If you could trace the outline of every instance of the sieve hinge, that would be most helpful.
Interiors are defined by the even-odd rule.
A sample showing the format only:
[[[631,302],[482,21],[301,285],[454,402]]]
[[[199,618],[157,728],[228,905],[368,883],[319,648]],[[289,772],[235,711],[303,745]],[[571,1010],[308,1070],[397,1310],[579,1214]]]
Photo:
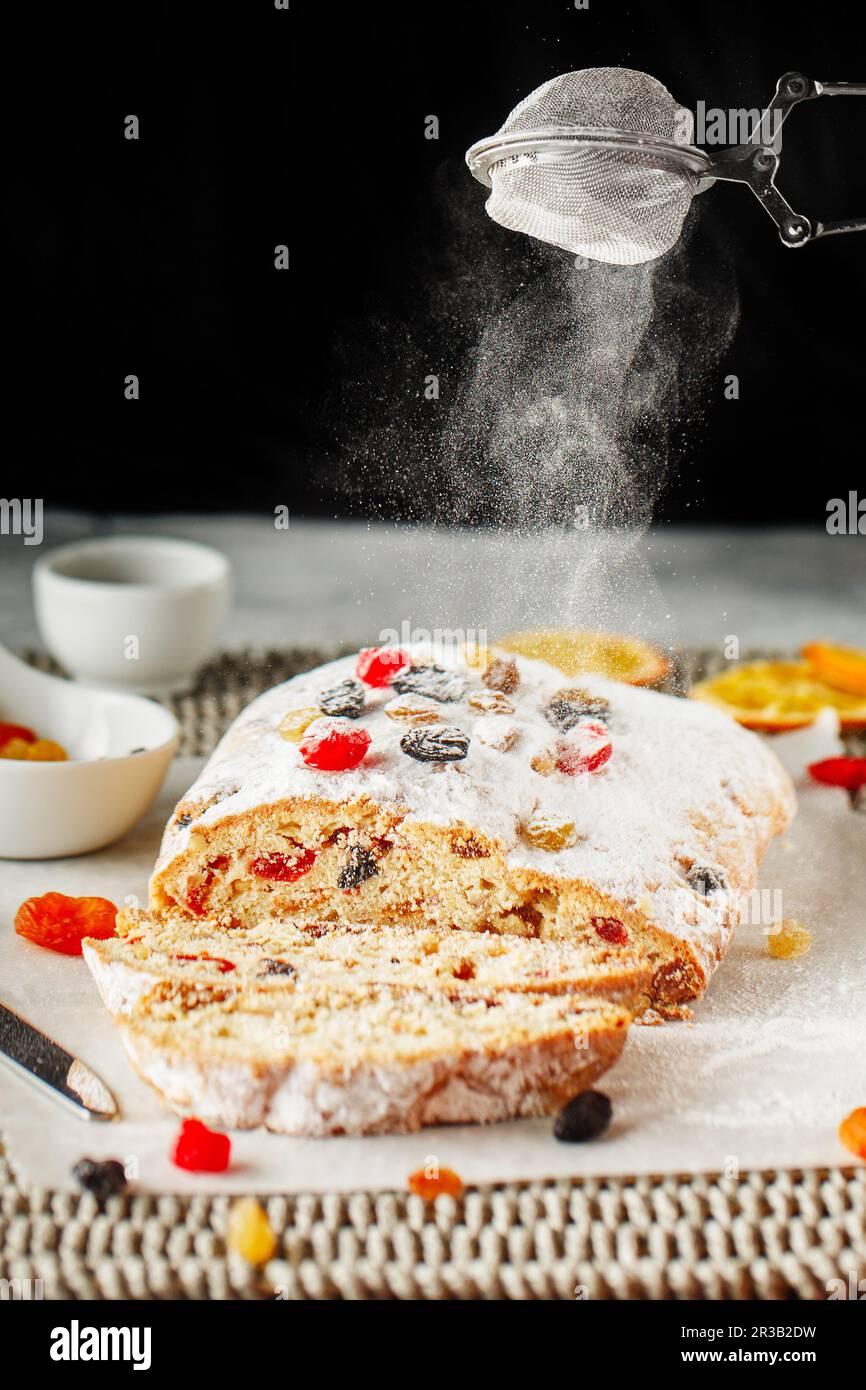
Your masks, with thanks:
[[[775,180],[779,167],[778,137],[783,123],[794,107],[802,101],[824,96],[866,95],[866,83],[821,83],[807,78],[799,72],[789,72],[779,79],[775,95],[753,129],[747,142],[720,152],[712,158],[701,178],[741,182],[748,185],[777,226],[781,239],[786,246],[798,247],[824,236],[866,230],[866,219],[847,219],[825,222],[813,222],[802,214],[796,213],[776,186]]]

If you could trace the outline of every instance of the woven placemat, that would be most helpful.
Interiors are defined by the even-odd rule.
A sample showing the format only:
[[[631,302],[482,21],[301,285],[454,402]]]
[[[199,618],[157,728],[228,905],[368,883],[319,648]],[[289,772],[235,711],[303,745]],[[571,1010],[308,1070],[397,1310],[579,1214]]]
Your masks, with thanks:
[[[99,1207],[92,1196],[52,1192],[16,1181],[0,1146],[0,1295],[62,1299],[276,1299],[555,1299],[600,1298],[819,1299],[827,1297],[828,1280],[866,1277],[866,1168],[748,1173],[736,1178],[686,1175],[512,1184],[468,1190],[460,1200],[442,1196],[433,1205],[405,1192],[273,1196],[265,1203],[280,1246],[264,1270],[254,1271],[225,1247],[228,1198],[125,1195]],[[182,724],[182,753],[207,754],[230,721],[260,691],[335,654],[309,649],[225,654],[202,671],[193,692],[168,702]],[[715,652],[680,653],[670,687],[682,690],[694,679],[724,664]]]

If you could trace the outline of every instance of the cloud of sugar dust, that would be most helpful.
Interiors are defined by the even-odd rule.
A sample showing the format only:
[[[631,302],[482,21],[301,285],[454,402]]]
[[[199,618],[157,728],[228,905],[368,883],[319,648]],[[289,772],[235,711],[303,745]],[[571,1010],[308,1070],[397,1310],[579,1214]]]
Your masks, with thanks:
[[[587,261],[492,225],[461,170],[459,182],[440,177],[436,219],[427,231],[437,241],[425,261],[424,294],[414,293],[412,317],[379,323],[382,352],[362,356],[376,377],[376,419],[370,421],[361,377],[347,382],[350,398],[340,417],[355,422],[348,470],[353,489],[387,507],[392,499],[405,519],[488,528],[488,546],[478,546],[478,619],[493,632],[526,625],[571,625],[621,628],[675,641],[675,616],[666,614],[646,545],[647,530],[676,460],[694,457],[710,383],[735,331],[738,315],[736,286],[726,249],[696,237],[694,210],[678,247],[656,262],[626,268]],[[425,401],[419,384],[433,371],[442,385],[438,402]],[[495,532],[495,576],[489,573],[490,531]]]
[[[663,259],[631,268],[579,260],[553,248],[539,249],[540,273],[485,321],[447,425],[443,450],[453,463],[459,491],[469,490],[482,477],[495,526],[515,533],[515,564],[507,585],[525,623],[613,626],[640,623],[658,630],[661,600],[641,543],[669,477],[675,438],[682,448],[700,424],[707,384],[733,335],[737,319],[736,287],[724,279],[709,292],[692,273],[689,241]]]

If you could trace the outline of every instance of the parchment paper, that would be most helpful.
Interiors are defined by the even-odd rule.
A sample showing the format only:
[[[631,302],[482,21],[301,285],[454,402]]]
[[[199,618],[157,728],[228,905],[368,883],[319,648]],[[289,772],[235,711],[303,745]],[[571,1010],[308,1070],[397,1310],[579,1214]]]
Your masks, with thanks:
[[[852,1161],[835,1137],[839,1122],[854,1106],[866,1104],[866,816],[852,811],[845,793],[797,779],[801,810],[790,834],[770,850],[762,873],[767,918],[776,893],[781,892],[783,916],[803,919],[815,936],[811,952],[798,962],[778,961],[768,955],[764,925],[745,923],[692,1022],[633,1028],[622,1061],[600,1084],[614,1102],[614,1121],[605,1136],[591,1144],[565,1145],[553,1140],[551,1120],[517,1122],[487,1127],[444,1127],[405,1137],[298,1140],[253,1131],[233,1133],[233,1164],[226,1175],[190,1175],[173,1168],[167,1156],[178,1122],[130,1069],[83,961],[47,952],[15,936],[11,922],[22,899],[51,890],[145,900],[146,882],[167,813],[198,771],[199,760],[179,759],[149,817],[119,845],[97,854],[63,861],[0,864],[0,998],[92,1065],[112,1089],[123,1111],[119,1122],[108,1125],[79,1121],[0,1066],[0,1129],[11,1161],[22,1180],[57,1188],[75,1188],[70,1168],[83,1155],[123,1159],[137,1189],[160,1192],[279,1192],[403,1188],[408,1174],[432,1158],[457,1170],[467,1184],[579,1175],[716,1172],[832,1165]],[[789,765],[801,774],[807,760],[837,751],[830,726],[774,740]]]

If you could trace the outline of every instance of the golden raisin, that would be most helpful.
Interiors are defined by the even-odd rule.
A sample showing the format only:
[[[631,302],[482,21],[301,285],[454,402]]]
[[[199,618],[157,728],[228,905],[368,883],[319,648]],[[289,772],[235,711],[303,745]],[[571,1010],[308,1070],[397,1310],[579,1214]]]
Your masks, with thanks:
[[[235,1201],[231,1206],[228,1219],[228,1246],[250,1264],[258,1267],[266,1264],[276,1254],[277,1240],[264,1209],[255,1197],[247,1197]]]
[[[552,817],[538,814],[522,825],[523,837],[533,846],[551,852],[556,852],[569,847],[575,843],[577,839],[574,821],[558,820]]]
[[[391,719],[414,725],[419,725],[436,723],[441,715],[442,708],[439,703],[425,696],[409,693],[394,698],[384,706],[384,712]]]
[[[505,694],[498,690],[485,691],[474,692],[468,696],[468,705],[486,714],[512,714],[515,706]]]
[[[299,743],[309,725],[321,716],[321,712],[318,708],[308,707],[303,707],[288,711],[279,725],[279,731],[283,738],[294,743]]]
[[[549,749],[542,752],[536,755],[531,759],[531,765],[532,769],[541,775],[546,776],[550,775],[556,770],[556,761]]]
[[[507,695],[511,695],[517,690],[520,680],[519,673],[516,663],[513,659],[506,660],[499,658],[494,658],[487,667],[482,676],[483,682],[489,689],[499,691]]]
[[[768,949],[771,956],[778,959],[795,959],[804,955],[811,949],[812,935],[802,922],[791,919],[781,921],[768,935]]]
[[[462,1195],[464,1188],[463,1182],[453,1170],[446,1168],[439,1168],[437,1164],[432,1164],[411,1174],[408,1181],[410,1191],[428,1201],[434,1200],[437,1196],[448,1195],[457,1199]]]
[[[841,1142],[848,1150],[860,1158],[866,1160],[866,1107],[859,1107],[850,1113],[846,1119],[839,1125],[838,1135]]]

